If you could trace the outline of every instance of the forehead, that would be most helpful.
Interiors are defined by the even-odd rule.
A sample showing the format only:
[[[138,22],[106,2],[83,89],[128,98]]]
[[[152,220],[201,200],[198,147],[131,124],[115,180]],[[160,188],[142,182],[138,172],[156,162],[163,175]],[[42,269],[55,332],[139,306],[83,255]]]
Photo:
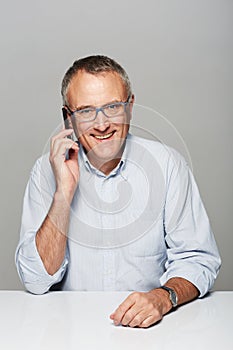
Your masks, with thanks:
[[[79,71],[72,79],[68,87],[67,94],[67,100],[70,106],[75,107],[79,105],[99,105],[116,100],[122,100],[126,98],[126,91],[125,86],[121,78],[118,73],[112,72],[106,72],[95,74],[91,74],[84,71]]]

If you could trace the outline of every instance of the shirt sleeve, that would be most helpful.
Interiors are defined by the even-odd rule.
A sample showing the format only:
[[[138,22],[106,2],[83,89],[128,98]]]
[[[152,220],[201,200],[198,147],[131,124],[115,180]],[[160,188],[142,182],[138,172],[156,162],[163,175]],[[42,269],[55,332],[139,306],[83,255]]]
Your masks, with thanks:
[[[68,249],[66,252],[64,260],[58,271],[53,275],[48,274],[38,253],[35,241],[36,234],[44,220],[48,212],[52,202],[55,189],[55,183],[53,177],[52,171],[46,159],[40,158],[36,163],[33,169],[28,183],[26,189],[24,197],[22,219],[20,233],[20,240],[16,250],[15,259],[17,270],[21,280],[27,290],[32,293],[37,294],[42,294],[48,291],[51,286],[61,281],[66,271],[69,259]],[[43,163],[43,174],[42,171],[42,161]]]
[[[167,261],[165,266],[166,270],[159,281],[163,284],[169,279],[175,277],[181,277],[186,279],[195,285],[199,291],[199,296],[202,297],[211,289],[217,276],[221,263],[220,257],[211,227],[194,178],[188,166],[182,157],[172,150],[171,160],[168,168],[167,181],[167,192],[164,213],[164,219],[165,239],[167,247]]]

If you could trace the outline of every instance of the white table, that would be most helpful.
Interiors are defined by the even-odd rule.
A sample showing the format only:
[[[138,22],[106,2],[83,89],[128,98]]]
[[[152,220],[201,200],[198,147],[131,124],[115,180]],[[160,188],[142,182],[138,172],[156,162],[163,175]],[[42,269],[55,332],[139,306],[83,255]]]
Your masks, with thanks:
[[[123,349],[142,350],[149,349],[196,350],[233,349],[233,292],[215,292],[201,300],[197,300],[181,307],[175,311],[165,316],[162,322],[147,329],[132,328],[120,326],[114,326],[108,316],[129,293],[117,292],[53,292],[40,296],[32,295],[22,291],[0,291],[0,349],[5,350],[24,349],[37,350],[74,350]]]

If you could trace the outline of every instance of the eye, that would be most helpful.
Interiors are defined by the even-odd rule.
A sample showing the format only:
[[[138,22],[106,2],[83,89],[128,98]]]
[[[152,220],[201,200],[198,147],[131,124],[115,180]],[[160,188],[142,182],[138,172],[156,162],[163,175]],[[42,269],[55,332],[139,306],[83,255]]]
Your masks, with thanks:
[[[113,104],[111,104],[105,107],[105,111],[106,110],[110,112],[114,112],[117,111],[121,108],[121,104],[117,103]]]
[[[110,109],[114,109],[118,106],[116,104],[112,104],[107,107]]]
[[[93,112],[93,109],[87,108],[88,109],[83,109],[78,111],[79,114],[82,115],[89,114]]]
[[[112,104],[108,107],[110,107],[110,109],[116,109],[120,107],[122,105],[119,103],[114,103],[116,104]]]

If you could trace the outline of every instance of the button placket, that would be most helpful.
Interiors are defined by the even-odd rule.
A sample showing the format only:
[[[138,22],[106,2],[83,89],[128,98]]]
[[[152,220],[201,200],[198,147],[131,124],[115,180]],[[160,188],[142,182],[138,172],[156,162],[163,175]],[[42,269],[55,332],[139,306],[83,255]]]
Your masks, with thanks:
[[[108,232],[109,231],[104,228],[115,227],[111,225],[112,216],[111,214],[102,212],[102,216],[103,238],[104,246],[109,248],[103,248],[103,269],[104,273],[103,274],[103,278],[104,290],[115,290],[115,256],[114,251],[111,247],[111,242],[109,241]],[[103,179],[101,186],[101,194],[102,200],[106,202],[106,199],[114,200],[113,195],[113,177]]]

